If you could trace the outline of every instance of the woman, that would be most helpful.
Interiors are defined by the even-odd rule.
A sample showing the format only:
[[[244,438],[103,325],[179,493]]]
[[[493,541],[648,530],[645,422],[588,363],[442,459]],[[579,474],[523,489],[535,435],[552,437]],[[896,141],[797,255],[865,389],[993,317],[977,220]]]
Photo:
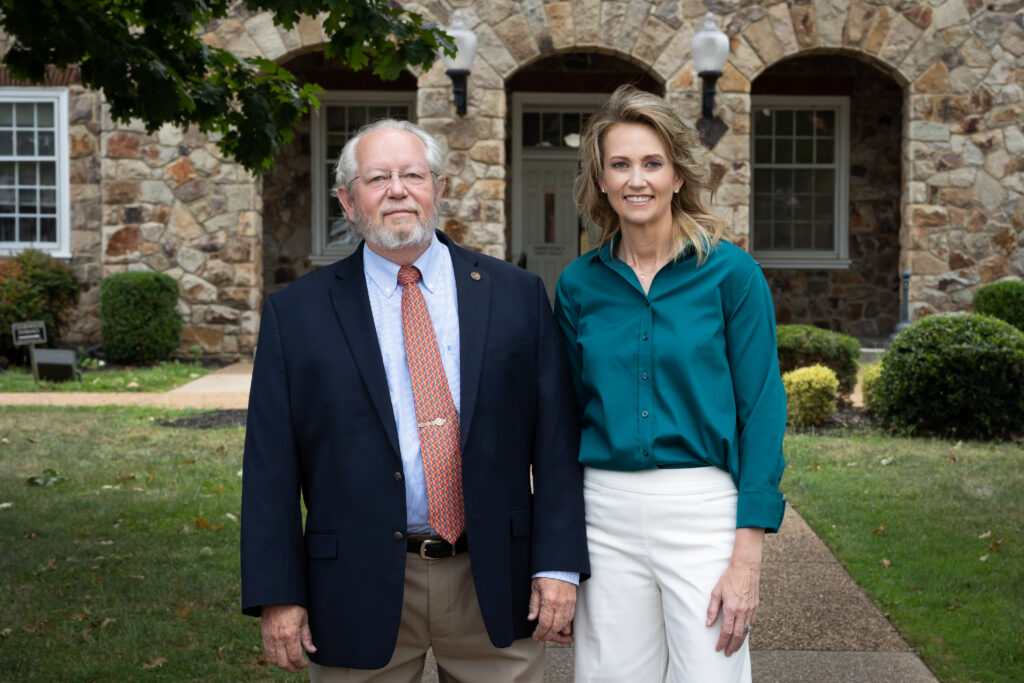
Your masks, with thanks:
[[[582,169],[574,192],[579,211],[601,229],[600,247],[569,264],[558,282],[555,307],[573,369],[582,420],[580,461],[585,467],[585,495],[592,578],[581,586],[575,621],[576,681],[750,681],[747,636],[756,622],[762,545],[765,531],[777,531],[785,506],[778,488],[784,466],[781,448],[785,425],[785,396],[778,368],[772,300],[759,266],[742,249],[722,240],[723,224],[701,200],[708,173],[695,160],[696,139],[662,98],[624,85],[589,119],[581,145]]]

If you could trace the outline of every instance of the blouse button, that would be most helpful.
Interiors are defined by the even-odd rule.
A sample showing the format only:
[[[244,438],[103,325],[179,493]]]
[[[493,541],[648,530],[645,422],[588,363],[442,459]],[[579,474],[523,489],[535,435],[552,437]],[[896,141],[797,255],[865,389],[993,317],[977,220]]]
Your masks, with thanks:
[[[641,375],[642,380],[647,380],[648,378],[648,374],[647,372],[643,372]]]
[[[648,411],[644,410],[641,414],[643,418],[647,418],[648,416]]]
[[[648,335],[647,333],[643,333],[642,336],[642,340],[645,341],[648,339]]]

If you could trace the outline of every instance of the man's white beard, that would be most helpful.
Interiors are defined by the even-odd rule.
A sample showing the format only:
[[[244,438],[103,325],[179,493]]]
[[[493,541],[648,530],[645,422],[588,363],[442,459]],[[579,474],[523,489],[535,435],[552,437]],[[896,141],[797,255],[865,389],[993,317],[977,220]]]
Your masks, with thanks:
[[[366,219],[357,208],[353,207],[353,222],[357,231],[368,242],[385,251],[393,251],[415,246],[419,246],[429,243],[439,223],[439,208],[435,202],[429,215],[424,218],[421,214],[410,228],[403,232],[385,228],[382,220],[371,221]]]

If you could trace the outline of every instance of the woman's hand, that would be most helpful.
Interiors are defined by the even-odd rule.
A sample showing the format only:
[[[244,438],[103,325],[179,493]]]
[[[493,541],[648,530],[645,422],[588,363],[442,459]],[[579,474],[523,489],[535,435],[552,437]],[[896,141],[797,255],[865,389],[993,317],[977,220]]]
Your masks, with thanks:
[[[742,528],[737,530],[732,557],[727,568],[713,590],[708,608],[706,626],[713,626],[721,611],[722,616],[721,633],[715,649],[729,656],[739,650],[756,620],[759,603],[759,582],[764,529]]]

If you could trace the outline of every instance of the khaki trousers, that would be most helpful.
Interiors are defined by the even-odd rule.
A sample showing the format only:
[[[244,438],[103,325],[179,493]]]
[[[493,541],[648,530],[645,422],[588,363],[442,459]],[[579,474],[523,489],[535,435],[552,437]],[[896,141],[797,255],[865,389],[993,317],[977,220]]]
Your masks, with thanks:
[[[423,675],[426,652],[431,647],[438,666],[439,679],[444,683],[541,683],[543,676],[544,645],[527,638],[515,641],[509,648],[494,648],[486,632],[471,575],[469,553],[462,553],[453,557],[431,560],[409,553],[407,557],[402,614],[397,643],[392,658],[384,668],[371,670],[320,666],[310,661],[310,680],[314,683],[419,683]]]

